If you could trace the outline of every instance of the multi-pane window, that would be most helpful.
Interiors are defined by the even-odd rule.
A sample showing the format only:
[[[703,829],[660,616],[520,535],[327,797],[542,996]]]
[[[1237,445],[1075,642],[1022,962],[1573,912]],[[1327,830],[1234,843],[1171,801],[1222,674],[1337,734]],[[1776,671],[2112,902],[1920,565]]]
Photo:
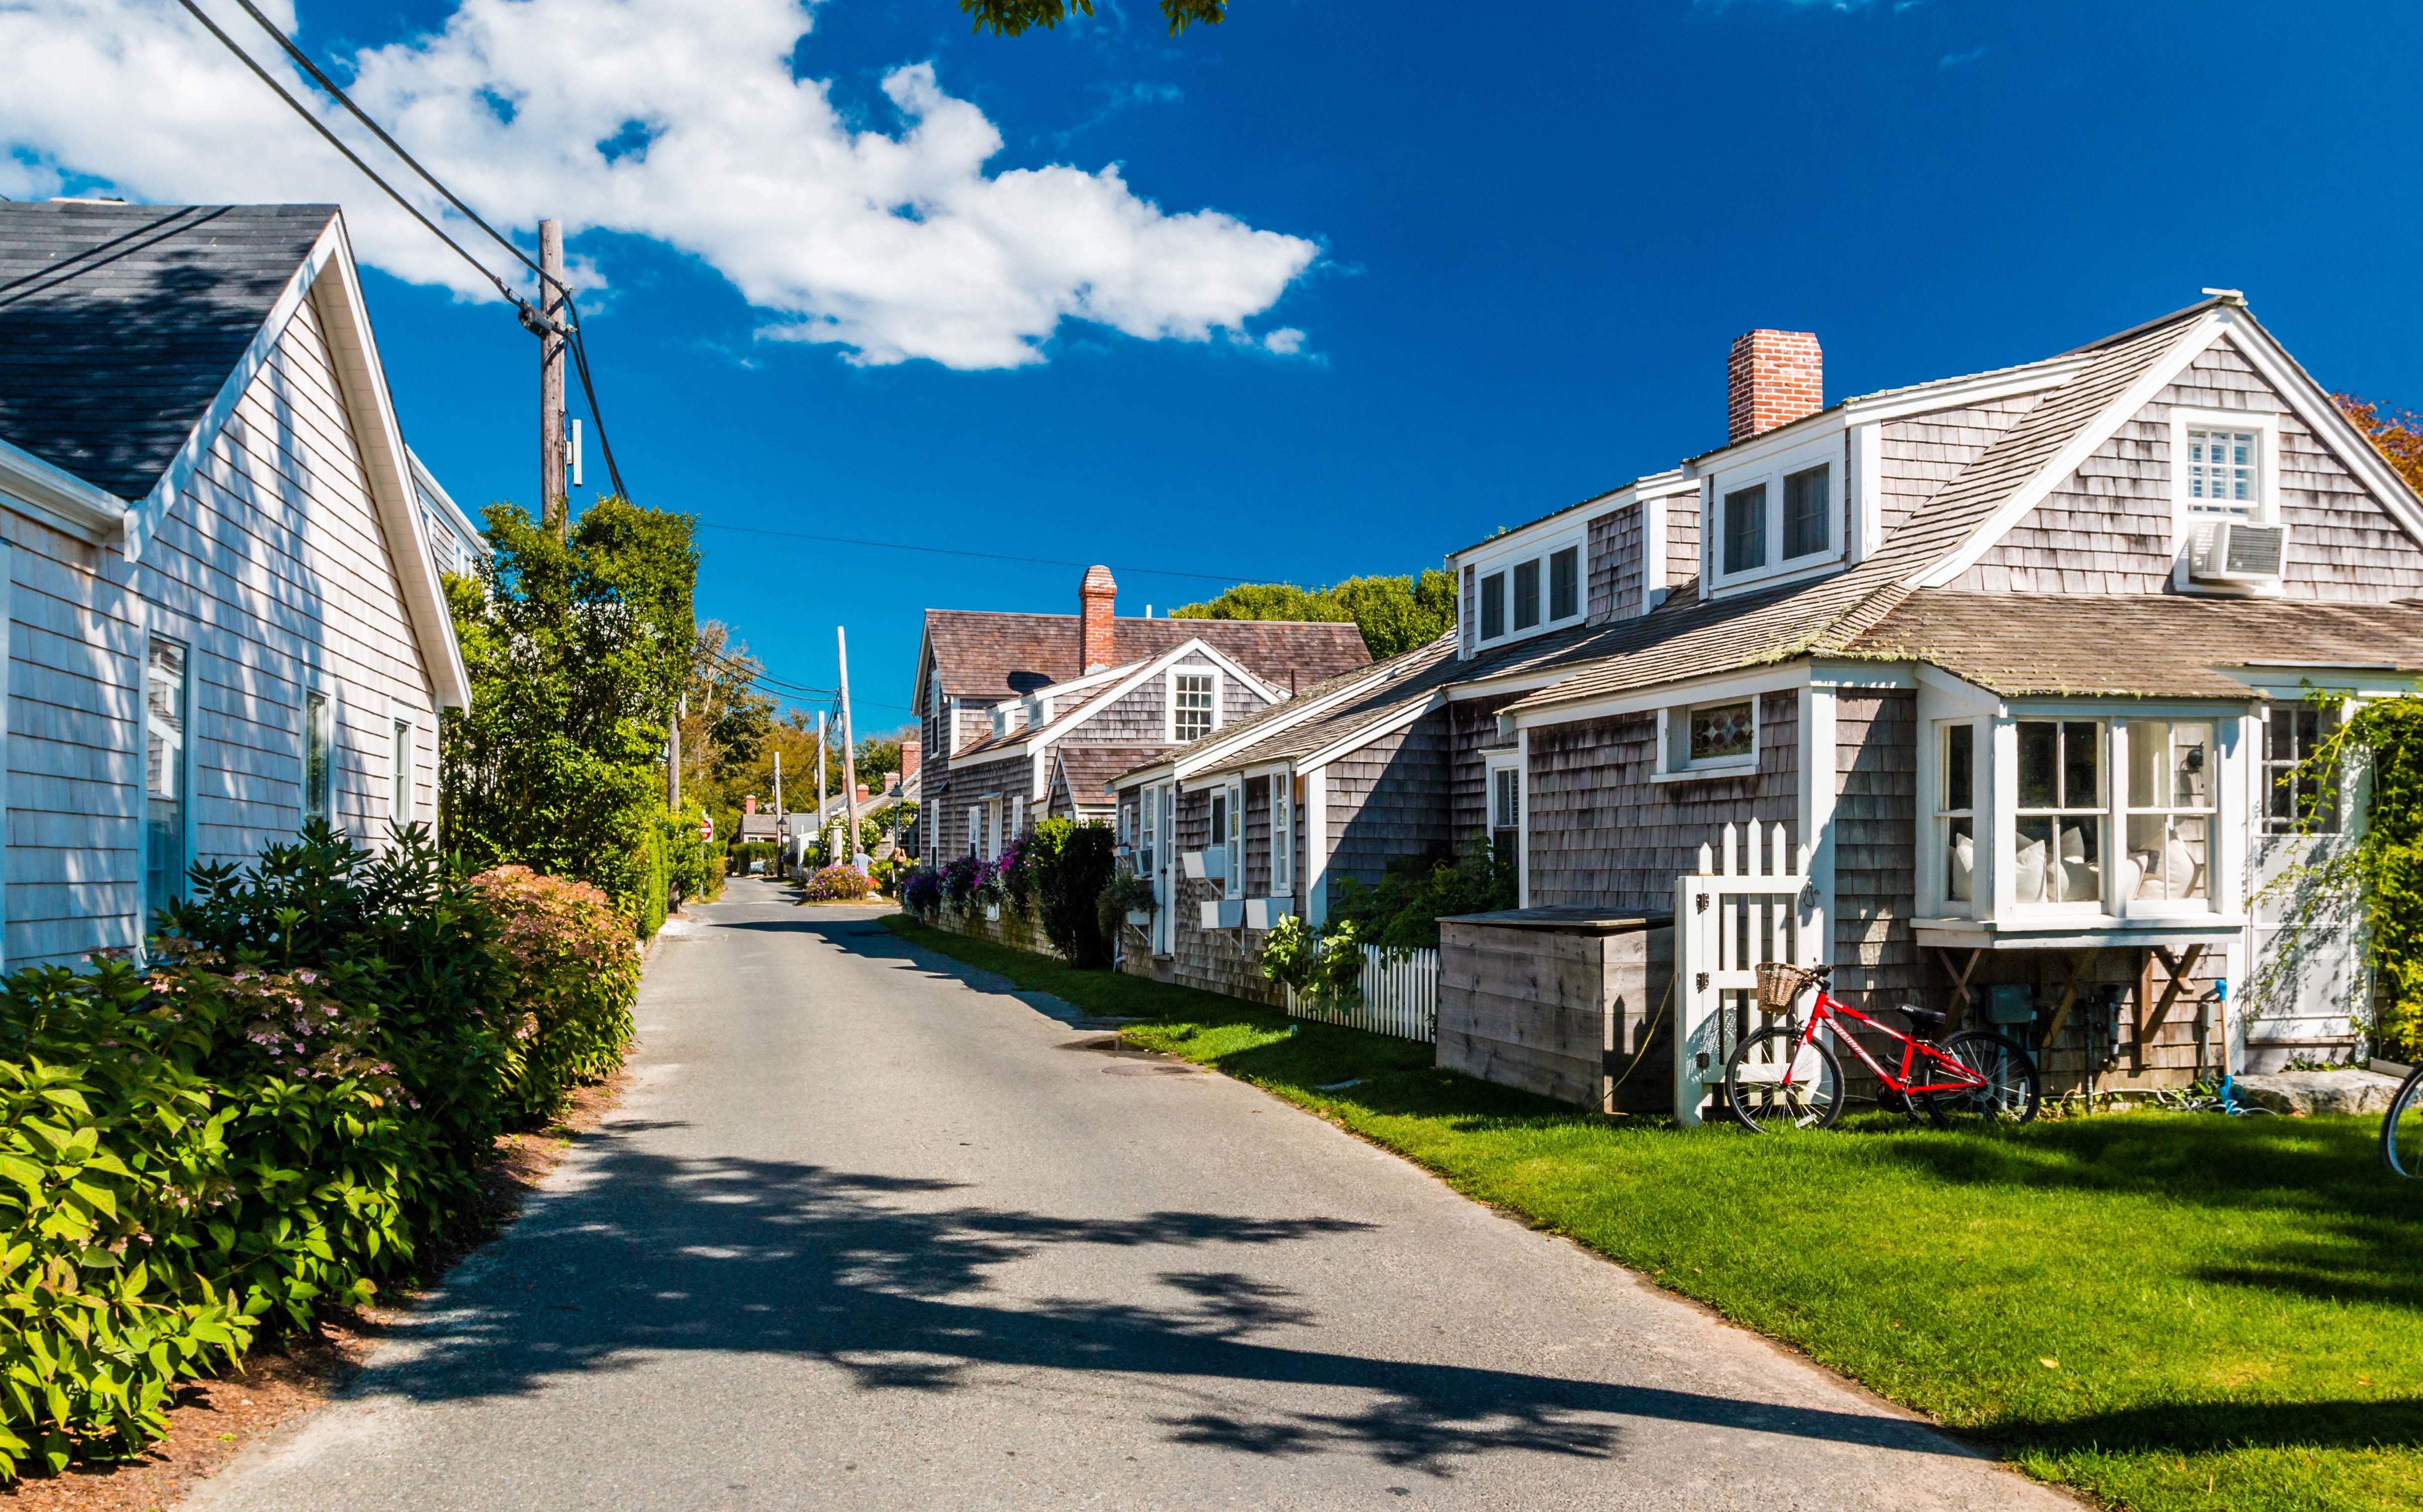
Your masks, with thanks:
[[[1517,564],[1512,570],[1513,610],[1513,626],[1517,631],[1534,629],[1540,622],[1540,563],[1535,560]]]
[[[2121,898],[2141,901],[2203,900],[2209,898],[2209,846],[2215,801],[2212,724],[2202,721],[2131,721],[2127,727],[2128,782],[2127,856],[2121,867]]]
[[[398,719],[392,723],[390,818],[392,825],[399,831],[413,821],[415,816],[414,788],[414,725],[409,720]]]
[[[1225,817],[1215,824],[1214,832],[1227,850],[1225,897],[1238,898],[1243,893],[1243,806],[1242,779],[1231,781],[1225,794]]]
[[[1569,547],[1552,553],[1548,558],[1550,584],[1549,592],[1550,605],[1548,613],[1551,621],[1561,621],[1580,613],[1579,584],[1579,547]]]
[[[305,693],[303,712],[302,810],[305,822],[332,821],[334,762],[333,704],[327,694],[316,691]]]
[[[1821,466],[1791,474],[1783,480],[1784,503],[1782,558],[1787,561],[1822,552],[1830,545],[1829,468]]]
[[[1211,674],[1178,673],[1172,678],[1172,737],[1182,744],[1212,733],[1214,726],[1215,699],[1214,676]]]
[[[1506,579],[1502,572],[1483,578],[1481,583],[1480,639],[1485,642],[1506,634]]]
[[[1139,791],[1137,802],[1139,837],[1137,843],[1137,873],[1149,878],[1157,877],[1157,845],[1159,830],[1156,822],[1157,804],[1153,789],[1146,788]]]
[[[1976,725],[1969,722],[1945,722],[1940,725],[1937,820],[1938,845],[1944,863],[1944,895],[1948,902],[1973,903],[1975,892]]]
[[[1731,492],[1724,496],[1721,525],[1723,571],[1729,575],[1761,568],[1766,564],[1766,485],[1762,484]]]
[[[2253,514],[2259,502],[2257,476],[2258,435],[2252,431],[2191,427],[2186,430],[2188,507],[2194,512],[2241,516]]]
[[[145,684],[145,766],[146,775],[145,919],[182,895],[187,867],[185,764],[189,691],[187,648],[179,643],[155,637],[149,642]]]
[[[2021,721],[2017,724],[2018,808],[2015,816],[2014,899],[2020,905],[2093,902],[2101,899],[2107,804],[2102,776],[2103,723],[2096,721]]]
[[[1269,779],[1272,869],[1271,892],[1276,896],[1291,896],[1294,891],[1293,870],[1294,831],[1291,775],[1276,772]]]
[[[1696,708],[1688,711],[1687,755],[1689,764],[1747,758],[1755,753],[1755,725],[1754,700],[1742,701]]]
[[[2337,834],[2341,821],[2336,776],[2306,771],[2306,764],[2336,729],[2337,711],[2310,705],[2272,708],[2266,720],[2263,769],[2264,832],[2278,835],[2297,833]]]
[[[1517,865],[1521,817],[1521,771],[1513,766],[1496,767],[1491,772],[1491,844],[1496,857],[1502,865]]]

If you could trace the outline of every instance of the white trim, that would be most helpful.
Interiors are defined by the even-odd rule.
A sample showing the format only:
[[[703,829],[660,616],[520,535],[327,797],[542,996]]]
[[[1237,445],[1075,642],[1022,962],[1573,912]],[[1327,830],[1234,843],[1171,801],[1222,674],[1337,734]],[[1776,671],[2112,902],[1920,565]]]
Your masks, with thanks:
[[[1641,512],[1639,525],[1642,534],[1642,581],[1641,603],[1638,617],[1644,616],[1664,601],[1668,595],[1666,582],[1669,529],[1668,501],[1677,495],[1662,493],[1641,499],[1638,505]]]
[[[2168,438],[2172,523],[2170,548],[2173,555],[2172,586],[2177,592],[2225,597],[2277,596],[2283,591],[2283,581],[2233,582],[2197,580],[2191,575],[2191,561],[2197,526],[2235,520],[2286,530],[2281,517],[2279,485],[2279,428],[2277,412],[2177,406],[2169,412]],[[2189,498],[2188,432],[2193,429],[2247,432],[2256,436],[2254,496],[2241,512],[2236,508],[2198,508],[2199,501]]]
[[[1444,689],[1448,701],[1451,702],[1498,696],[1510,692],[1524,692],[1552,687],[1573,676],[1579,668],[1570,665],[1545,670],[1537,670],[1494,676],[1484,676],[1456,681]]]
[[[1917,675],[1914,663],[1906,661],[1830,661],[1812,658],[1810,682],[1837,689],[1878,691],[1909,691],[1917,686]]]
[[[1318,929],[1326,922],[1330,854],[1326,804],[1326,768],[1315,766],[1305,771],[1306,853],[1299,863],[1304,869],[1305,918],[1308,926]]]
[[[1307,766],[1323,766],[1379,739],[1406,729],[1425,716],[1445,707],[1446,699],[1434,691],[1431,696],[1397,711],[1386,718],[1298,759]]]
[[[1806,882],[1799,911],[1804,942],[1803,956],[1815,961],[1834,961],[1835,874],[1834,814],[1839,794],[1836,692],[1832,686],[1812,684],[1798,691],[1799,739],[1797,818],[1798,860]]]
[[[1725,468],[1709,471],[1709,501],[1702,522],[1702,578],[1713,599],[1723,598],[1839,569],[1846,559],[1848,505],[1844,442],[1836,435],[1821,434],[1791,448],[1780,448],[1729,463]],[[1827,476],[1827,543],[1820,550],[1788,558],[1783,555],[1786,504],[1786,479],[1821,469]],[[1724,544],[1721,517],[1728,497],[1755,488],[1765,492],[1765,559],[1760,565],[1727,574],[1720,565]]]
[[[1713,703],[1750,694],[1799,688],[1810,680],[1811,665],[1805,660],[1778,668],[1749,672],[1734,672],[1656,684],[1652,687],[1581,702],[1516,712],[1513,716],[1517,730],[1549,726],[1688,704]]]
[[[1516,747],[1482,751],[1484,772],[1483,839],[1493,839],[1497,830],[1497,790],[1500,774],[1511,772],[1515,774],[1515,866],[1517,873],[1518,907],[1529,907],[1528,756],[1528,733],[1518,732]]]
[[[2332,454],[2365,484],[2372,497],[2418,544],[2423,544],[2423,500],[2383,458],[2377,448],[2330,399],[2328,394],[2250,313],[2242,320],[2225,310],[2233,348],[2264,378]],[[2326,431],[2338,437],[2336,445],[2325,436]]]
[[[1533,538],[1518,532],[1493,540],[1465,554],[1459,565],[1470,565],[1475,570],[1475,618],[1470,648],[1475,653],[1522,642],[1584,623],[1589,613],[1589,520],[1585,517]],[[1539,619],[1530,627],[1516,627],[1513,579],[1516,568],[1528,563],[1538,567]],[[1553,558],[1570,549],[1576,553],[1575,608],[1572,613],[1561,617],[1553,615]],[[1497,636],[1485,635],[1479,607],[1483,583],[1492,577],[1504,577],[1504,625]]]
[[[1963,545],[1905,580],[1912,587],[1942,587],[1955,581],[1986,554],[2126,423],[2155,400],[2224,330],[2220,310],[2209,310],[2188,326],[2173,345],[2090,422],[1974,530]]]
[[[1672,704],[1656,708],[1655,745],[1652,783],[1665,783],[1757,775],[1765,750],[1762,693],[1753,692]],[[1687,728],[1679,731],[1672,726],[1673,714],[1687,715],[1701,708],[1742,703],[1750,704],[1752,745],[1748,755],[1674,765],[1673,751],[1675,740],[1687,738]],[[1806,693],[1805,681],[1799,691]]]
[[[5,440],[0,440],[0,501],[47,524],[93,545],[119,538],[129,529],[133,511],[126,501]]]
[[[2039,392],[2066,385],[2090,365],[2097,354],[2089,352],[2066,355],[2019,368],[1951,378],[1844,401],[1841,407],[1853,424],[1870,424]]]
[[[1845,452],[1846,473],[1845,512],[1850,533],[1846,549],[1846,563],[1855,565],[1878,551],[1884,544],[1882,487],[1881,423],[1870,422],[1852,425],[1846,432]]]
[[[1271,817],[1271,875],[1269,891],[1274,897],[1292,898],[1295,894],[1298,869],[1295,840],[1293,779],[1288,769],[1282,768],[1266,773],[1266,802]],[[1283,879],[1278,863],[1283,852],[1288,865]]]

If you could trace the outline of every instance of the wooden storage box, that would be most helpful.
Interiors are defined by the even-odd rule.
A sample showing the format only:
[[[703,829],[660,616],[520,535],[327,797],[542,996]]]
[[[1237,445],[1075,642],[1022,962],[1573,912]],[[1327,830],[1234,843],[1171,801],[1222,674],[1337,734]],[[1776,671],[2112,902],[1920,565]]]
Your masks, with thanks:
[[[1537,908],[1442,918],[1435,1063],[1445,1068],[1601,1111],[1671,1112],[1673,1005],[1670,998],[1674,940],[1671,915],[1574,908]]]

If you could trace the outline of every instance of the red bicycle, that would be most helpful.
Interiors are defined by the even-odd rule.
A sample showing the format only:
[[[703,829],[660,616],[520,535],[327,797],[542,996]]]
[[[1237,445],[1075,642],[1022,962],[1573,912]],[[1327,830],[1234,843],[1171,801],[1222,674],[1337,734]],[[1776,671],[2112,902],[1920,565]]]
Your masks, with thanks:
[[[1837,1122],[1845,1097],[1840,1058],[1816,1036],[1822,1027],[1871,1070],[1880,1083],[1879,1101],[1944,1128],[1970,1122],[2027,1123],[2036,1116],[2040,1083],[2033,1058],[2019,1043],[1991,1029],[1964,1029],[1937,1044],[1945,1015],[1915,1006],[1902,1007],[1918,1036],[1903,1034],[1842,1002],[1825,989],[1833,968],[1766,963],[1758,967],[1758,1007],[1768,1018],[1783,1020],[1745,1038],[1728,1059],[1722,1083],[1732,1117],[1755,1133],[1781,1126],[1826,1128]],[[1883,1064],[1844,1026],[1845,1020],[1900,1044],[1898,1069]],[[1817,992],[1805,1026],[1796,1016],[1797,999],[1813,985]]]

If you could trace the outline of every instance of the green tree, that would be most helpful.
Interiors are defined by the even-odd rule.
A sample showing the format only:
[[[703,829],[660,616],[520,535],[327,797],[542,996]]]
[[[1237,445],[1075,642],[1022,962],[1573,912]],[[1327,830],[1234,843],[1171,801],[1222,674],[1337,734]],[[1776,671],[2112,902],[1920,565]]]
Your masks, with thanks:
[[[1171,618],[1354,623],[1374,659],[1386,659],[1434,640],[1457,623],[1454,581],[1441,569],[1426,569],[1413,577],[1379,575],[1351,578],[1326,588],[1307,589],[1286,583],[1236,585],[1211,600],[1171,610]]]
[[[1051,29],[1076,13],[1094,15],[1093,0],[960,0],[959,8],[973,19],[974,31],[990,30],[998,35],[1018,36],[1036,26]],[[1225,18],[1225,0],[1159,0],[1159,8],[1173,36],[1181,34],[1193,24],[1216,24]]]
[[[472,687],[471,708],[449,715],[444,727],[442,783],[451,847],[475,870],[509,863],[595,883],[635,917],[643,915],[657,812],[664,806],[662,750],[674,703],[690,667],[696,640],[692,603],[698,562],[690,517],[642,509],[612,497],[584,512],[562,541],[511,504],[494,504],[484,513],[495,557],[483,581],[449,580],[450,599]]]

